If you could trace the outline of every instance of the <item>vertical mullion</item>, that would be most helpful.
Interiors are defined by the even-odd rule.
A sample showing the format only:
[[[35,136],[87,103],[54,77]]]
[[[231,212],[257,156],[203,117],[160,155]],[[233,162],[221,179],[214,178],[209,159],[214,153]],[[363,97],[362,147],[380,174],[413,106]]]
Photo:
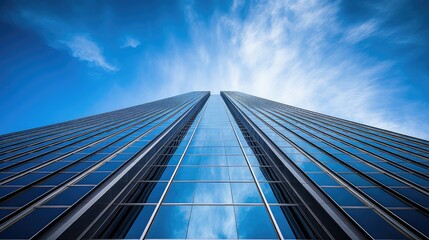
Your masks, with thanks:
[[[246,152],[245,152],[241,142],[235,129],[233,123],[232,125],[231,119],[228,108],[226,106],[224,102],[223,103],[226,112],[231,126],[233,130],[235,136],[239,144],[241,150],[244,155],[247,164],[255,183],[257,187],[259,193],[263,201],[264,205],[267,210],[269,214],[269,216],[274,226],[279,239],[284,239],[284,238],[279,227],[277,222],[270,208],[261,188],[259,183],[253,170],[249,160],[248,160]]]
[[[206,103],[203,110],[202,110],[200,118],[199,118],[197,123],[187,144],[179,161],[172,175],[169,180],[165,189],[161,196],[161,197],[156,206],[144,230],[140,238],[140,240],[141,240],[145,239],[146,235],[147,235],[148,231],[152,224],[167,193],[179,168],[186,153],[192,141],[196,131],[197,130],[202,118],[204,115],[205,110],[207,106],[207,103]]]

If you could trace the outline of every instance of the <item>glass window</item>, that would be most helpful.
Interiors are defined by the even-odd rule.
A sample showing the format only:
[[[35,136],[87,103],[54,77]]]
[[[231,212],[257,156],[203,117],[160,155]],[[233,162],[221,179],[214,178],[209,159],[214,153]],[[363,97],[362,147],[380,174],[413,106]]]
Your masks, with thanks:
[[[122,165],[122,163],[120,162],[107,162],[102,165],[102,166],[95,170],[98,171],[113,171],[117,169],[118,167]]]
[[[374,184],[369,181],[365,179],[361,176],[358,174],[352,173],[348,174],[348,173],[346,174],[340,174],[341,176],[351,183],[356,186],[374,186]]]
[[[425,194],[418,191],[414,189],[410,188],[392,188],[392,189],[401,194],[427,208],[429,208],[429,198]]]
[[[77,174],[75,173],[58,173],[48,178],[47,179],[40,182],[39,185],[57,185],[62,183],[68,180]]]
[[[101,173],[95,172],[91,173],[90,173],[77,182],[76,184],[94,184],[92,185],[98,184],[106,178],[110,173],[104,172]]]
[[[311,229],[311,227],[307,224],[305,220],[301,215],[297,207],[281,206],[269,206],[274,216],[282,234],[285,239],[317,239],[317,237]]]
[[[291,203],[292,201],[283,184],[271,183],[260,183],[260,186],[266,199],[268,203]]]
[[[137,186],[129,196],[127,199],[127,202],[132,203],[156,203],[160,201],[161,196],[165,189],[167,185],[167,183],[165,182],[139,182]]]
[[[182,165],[197,165],[216,166],[226,166],[227,164],[226,156],[222,155],[186,155],[182,161]]]
[[[248,167],[231,167],[229,168],[230,180],[233,181],[253,181],[253,178],[250,171]]]
[[[275,170],[276,172],[276,169],[271,167],[254,167],[252,168],[258,181],[280,181],[280,180],[277,176]]]
[[[175,180],[215,180],[228,181],[229,179],[228,172],[228,168],[224,167],[180,167],[175,178]]]
[[[123,238],[130,239],[139,239],[141,236],[147,223],[153,212],[155,208],[155,206],[140,206],[136,207],[124,206],[127,208],[138,209],[140,210],[138,215],[137,216],[134,220],[125,237]]]
[[[30,173],[28,174],[27,174],[18,178],[7,183],[7,185],[26,185],[34,182],[48,175],[48,173]]]
[[[277,235],[275,231],[271,221],[266,210],[264,206],[235,206],[236,219],[238,232],[238,237],[242,239],[259,239],[261,238],[276,239]]]
[[[94,187],[88,186],[78,186],[80,187],[71,186],[66,189],[54,197],[46,203],[44,204],[47,205],[67,205],[67,206],[71,205],[77,201],[92,189]]]
[[[305,172],[322,172],[322,171],[315,163],[311,162],[298,162],[295,164]]]
[[[66,208],[37,208],[29,214],[1,232],[0,233],[0,239],[29,239],[51,221],[63,212]]]
[[[164,200],[164,202],[169,203],[192,203],[194,198],[196,183],[178,182],[173,182],[170,187]]]
[[[363,206],[365,205],[352,194],[347,190],[343,188],[339,188],[335,187],[333,188],[323,188],[323,189],[338,205],[343,206]]]
[[[187,238],[196,239],[226,239],[237,238],[237,233],[233,206],[193,206],[187,236]]]
[[[393,212],[408,223],[409,223],[414,227],[423,233],[427,236],[429,236],[429,230],[428,225],[429,221],[429,217],[416,210],[393,210]]]
[[[339,183],[338,183],[333,179],[331,177],[324,173],[310,173],[306,175],[308,176],[315,182],[320,186],[339,186]]]
[[[233,197],[234,203],[262,203],[262,200],[260,195],[255,184],[256,183],[231,183]]]
[[[147,234],[147,238],[153,238],[157,239],[162,238],[171,238],[182,239],[186,238],[187,229],[189,221],[191,210],[191,206],[161,206]]]
[[[231,191],[230,184],[228,183],[197,183],[197,184],[194,201],[196,203],[232,203]]]
[[[405,236],[401,234],[401,233],[382,218],[372,210],[368,208],[346,208],[345,211],[365,230],[374,238],[379,239],[405,239]]]
[[[50,187],[33,187],[21,192],[18,194],[2,203],[2,207],[20,207],[39,197],[43,194],[53,188]]]
[[[404,202],[393,196],[391,194],[380,188],[361,188],[361,190],[367,194],[372,198],[381,204],[386,207],[407,207],[408,205],[404,203]]]
[[[245,158],[244,155],[230,155],[226,157],[228,162],[228,166],[247,166],[247,163]]]
[[[5,195],[9,194],[14,191],[20,188],[21,187],[6,187],[0,186],[0,197],[7,196]]]

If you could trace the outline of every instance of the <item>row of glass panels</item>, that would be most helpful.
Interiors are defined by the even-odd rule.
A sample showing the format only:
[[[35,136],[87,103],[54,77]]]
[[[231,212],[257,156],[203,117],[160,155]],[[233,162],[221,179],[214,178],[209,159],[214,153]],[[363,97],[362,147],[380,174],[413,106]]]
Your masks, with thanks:
[[[423,233],[428,234],[425,224],[429,219],[425,212],[419,205],[427,207],[429,199],[427,195],[416,189],[387,175],[385,171],[380,171],[359,158],[363,158],[378,165],[376,161],[381,162],[377,158],[364,152],[359,152],[358,159],[351,154],[356,154],[348,144],[337,147],[345,151],[340,151],[324,143],[335,143],[336,139],[318,138],[304,132],[305,126],[299,122],[292,124],[289,116],[285,114],[274,113],[269,104],[265,103],[260,99],[256,100],[244,95],[233,93],[229,93],[233,100],[241,109],[291,160],[330,197],[339,205],[374,237],[404,238],[400,232],[396,230],[363,203],[360,198],[348,191],[348,187],[331,176],[339,176],[352,184],[376,201],[386,207]],[[422,178],[416,185],[420,184],[424,187],[429,186]],[[391,194],[392,189],[402,195]],[[385,226],[376,229],[370,226]],[[370,225],[365,216],[372,220]],[[319,132],[320,136],[327,132]],[[316,131],[316,127],[311,130]]]
[[[172,100],[155,104],[154,109],[158,109],[146,116],[141,116],[139,124],[129,125],[125,128],[118,128],[114,130],[105,139],[98,136],[94,139],[83,141],[76,145],[76,149],[82,150],[59,160],[56,159],[52,161],[46,160],[32,159],[25,162],[34,163],[33,168],[28,170],[24,175],[20,172],[1,172],[5,174],[21,174],[22,176],[7,182],[0,187],[2,196],[0,207],[1,218],[7,216],[13,220],[13,224],[6,227],[0,234],[0,238],[29,238],[43,227],[78,201],[106,179],[110,175],[145,147],[148,143],[162,132],[191,107],[201,100],[204,95],[203,93],[193,93],[178,97]],[[33,210],[28,214],[14,221],[13,213],[20,211],[29,203],[38,200],[37,205],[30,206]],[[103,140],[95,145],[89,146],[94,140]],[[37,224],[29,224],[29,222],[37,222]]]
[[[258,157],[254,155],[235,122],[231,121],[230,114],[222,100],[219,96],[211,96],[205,107],[199,115],[176,151],[165,164],[152,166],[149,172],[159,172],[163,174],[152,174],[150,178],[141,179],[142,189],[151,189],[149,194],[143,191],[148,196],[136,202],[130,199],[119,204],[124,208],[131,209],[139,215],[132,220],[131,227],[122,235],[99,235],[100,238],[110,238],[119,237],[123,238],[174,239],[277,239],[279,235],[278,231],[286,238],[299,238],[313,236],[311,231],[304,228],[306,224],[299,211],[300,206],[289,199],[282,180],[266,173],[276,166],[258,161]],[[246,157],[253,160],[256,181],[251,172],[245,156],[241,150],[238,138],[246,152]],[[274,223],[278,224],[279,230],[276,230]]]

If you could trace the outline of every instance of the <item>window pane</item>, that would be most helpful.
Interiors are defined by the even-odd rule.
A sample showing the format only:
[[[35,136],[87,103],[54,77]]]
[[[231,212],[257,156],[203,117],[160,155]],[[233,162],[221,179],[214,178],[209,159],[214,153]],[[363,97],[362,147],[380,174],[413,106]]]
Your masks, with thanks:
[[[313,232],[311,228],[302,216],[297,207],[281,206],[270,206],[272,212],[275,218],[284,238],[287,239],[316,239],[317,237]]]
[[[178,180],[220,180],[225,181],[229,180],[228,172],[228,168],[224,167],[180,167],[177,174],[175,179]]]
[[[196,183],[191,183],[173,182],[170,187],[164,201],[168,203],[192,203],[194,198],[195,188]]]
[[[197,185],[194,202],[197,203],[232,203],[231,191],[230,184],[228,183],[197,183]]]
[[[268,238],[273,239],[277,238],[274,228],[266,210],[264,206],[235,206],[236,218],[237,225],[239,238],[246,239]]]
[[[237,238],[237,233],[233,206],[194,206],[192,210],[189,227],[188,231],[187,238],[200,239],[226,239]]]
[[[29,214],[0,233],[0,239],[28,239],[38,232],[43,227],[63,212],[66,208],[38,208],[33,211]]]
[[[88,186],[83,186],[75,187],[73,186],[66,189],[62,192],[57,195],[46,203],[44,204],[47,205],[71,205],[77,201],[92,189],[94,187]]]
[[[232,190],[233,194],[234,203],[262,203],[262,200],[255,184],[253,183],[231,183]]]
[[[360,225],[374,238],[393,239],[405,239],[405,236],[403,235],[397,230],[372,210],[366,208],[364,209],[345,209],[346,212]]]
[[[186,238],[186,233],[188,225],[191,210],[191,206],[161,206],[155,218],[153,223],[150,228],[147,237],[150,238]]]
[[[230,177],[231,181],[253,181],[253,178],[248,167],[230,167],[229,169]]]

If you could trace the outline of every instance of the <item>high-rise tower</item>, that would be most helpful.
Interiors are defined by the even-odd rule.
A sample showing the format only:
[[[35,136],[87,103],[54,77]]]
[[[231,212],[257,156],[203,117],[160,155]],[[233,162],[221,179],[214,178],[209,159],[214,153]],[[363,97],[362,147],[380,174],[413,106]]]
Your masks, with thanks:
[[[299,239],[357,238],[401,239],[405,238],[422,239],[429,237],[429,141],[400,134],[309,111],[237,92],[223,92],[219,95],[211,95],[207,92],[193,92],[121,110],[48,126],[0,136],[0,239],[48,238],[77,239]]]

